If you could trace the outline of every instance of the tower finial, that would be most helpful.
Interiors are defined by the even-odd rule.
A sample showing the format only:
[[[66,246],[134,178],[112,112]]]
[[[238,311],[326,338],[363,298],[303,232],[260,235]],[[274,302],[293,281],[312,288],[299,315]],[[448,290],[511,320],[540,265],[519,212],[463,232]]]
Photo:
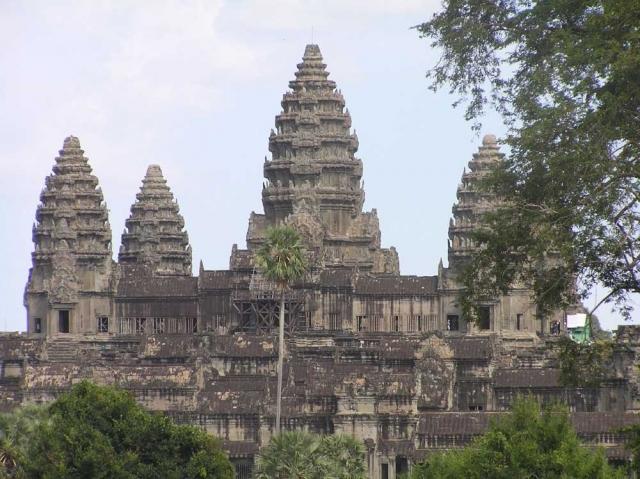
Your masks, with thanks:
[[[497,139],[495,135],[491,134],[486,134],[483,138],[482,142],[483,146],[497,146]]]

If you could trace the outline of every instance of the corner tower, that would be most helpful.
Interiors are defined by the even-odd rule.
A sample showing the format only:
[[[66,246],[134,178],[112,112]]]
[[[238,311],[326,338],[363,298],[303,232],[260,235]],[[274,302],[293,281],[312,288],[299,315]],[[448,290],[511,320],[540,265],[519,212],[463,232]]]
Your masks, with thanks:
[[[119,251],[118,260],[121,265],[132,264],[143,264],[149,266],[154,273],[176,275],[192,275],[192,254],[187,233],[184,229],[185,223],[179,212],[179,207],[163,175],[161,168],[157,165],[149,165],[135,202],[131,207],[131,213],[126,222],[126,228],[122,235],[121,247]]]
[[[264,214],[251,213],[247,235],[247,251],[233,249],[231,261],[231,269],[241,269],[251,266],[251,251],[257,249],[264,240],[266,228],[284,223],[291,225],[299,231],[312,255],[316,267],[324,268],[348,266],[375,273],[399,273],[398,256],[394,248],[381,249],[381,234],[376,210],[362,212],[365,194],[361,182],[363,170],[362,161],[355,156],[358,146],[357,135],[351,132],[351,118],[342,95],[334,81],[330,80],[319,47],[307,44],[302,61],[298,64],[294,79],[289,83],[290,91],[284,94],[281,104],[282,112],[275,117],[276,129],[271,131],[269,139],[270,160],[265,159],[262,198]]]
[[[455,269],[461,267],[471,258],[477,247],[470,234],[479,227],[480,218],[484,213],[493,209],[497,203],[493,195],[480,190],[478,182],[487,176],[493,168],[504,160],[504,154],[499,151],[496,137],[490,134],[484,136],[477,153],[473,154],[472,160],[468,163],[469,171],[464,170],[457,192],[457,200],[452,209],[453,217],[450,221],[448,234],[449,238],[448,257],[449,267]]]
[[[72,136],[66,138],[53,167],[53,173],[47,177],[40,198],[33,230],[34,251],[32,255],[32,265],[25,291],[25,305],[27,309],[28,333],[51,335],[67,333],[96,332],[99,323],[107,325],[111,310],[109,296],[112,286],[112,267],[111,232],[108,220],[108,212],[101,190],[77,138]]]

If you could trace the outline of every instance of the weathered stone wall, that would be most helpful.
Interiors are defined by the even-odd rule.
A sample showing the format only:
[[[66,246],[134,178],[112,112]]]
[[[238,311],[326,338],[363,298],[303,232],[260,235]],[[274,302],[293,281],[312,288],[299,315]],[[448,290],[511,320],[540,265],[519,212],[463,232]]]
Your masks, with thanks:
[[[532,394],[544,402],[561,401],[570,407],[586,441],[605,445],[613,458],[620,457],[620,439],[612,430],[622,414],[627,422],[636,422],[638,331],[623,327],[610,380],[597,389],[563,388],[558,382],[559,373],[553,347],[554,339],[541,339],[535,335],[504,336],[493,334],[471,336],[454,333],[427,333],[416,335],[369,333],[333,335],[305,333],[288,340],[284,374],[283,423],[287,429],[304,429],[321,433],[343,432],[354,435],[369,444],[370,477],[379,478],[384,467],[393,475],[398,460],[399,469],[434,450],[461,446],[486,429],[490,417],[507,409],[517,395]],[[268,442],[274,428],[277,348],[274,337],[243,334],[225,335],[199,333],[186,335],[100,336],[66,336],[44,340],[22,335],[0,336],[1,387],[0,407],[5,410],[30,402],[50,401],[81,379],[117,385],[130,391],[145,407],[168,414],[179,421],[193,423],[222,438],[234,460],[251,459],[259,448]]]

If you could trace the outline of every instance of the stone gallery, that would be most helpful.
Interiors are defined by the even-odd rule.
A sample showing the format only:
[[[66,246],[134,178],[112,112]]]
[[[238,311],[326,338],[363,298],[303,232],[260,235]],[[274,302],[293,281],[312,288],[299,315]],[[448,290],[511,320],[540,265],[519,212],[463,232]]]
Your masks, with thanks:
[[[270,226],[287,224],[299,231],[311,268],[286,295],[287,352],[284,366],[283,428],[350,434],[365,441],[369,477],[391,479],[431,452],[462,446],[486,429],[491,418],[508,409],[516,396],[530,393],[544,402],[561,401],[569,406],[578,435],[590,445],[604,445],[611,461],[627,461],[618,426],[636,422],[639,403],[637,354],[640,330],[629,326],[619,328],[613,366],[598,387],[566,387],[560,384],[558,358],[553,346],[566,332],[566,310],[541,316],[525,287],[480,305],[477,320],[467,323],[456,301],[461,287],[455,277],[476,248],[470,236],[483,212],[495,206],[496,199],[478,191],[478,180],[503,159],[494,136],[486,135],[461,178],[449,228],[448,266],[439,263],[436,276],[403,276],[396,248],[383,248],[377,210],[363,211],[362,160],[356,157],[358,142],[344,98],[327,71],[318,46],[309,44],[285,95],[269,138],[270,159],[264,159],[263,213],[250,213],[245,249],[232,245],[228,270],[207,270],[201,262],[197,276],[192,275],[192,256],[185,221],[159,165],[149,166],[122,234],[117,263],[113,259],[111,229],[103,195],[77,137],[67,137],[42,190],[34,224],[32,264],[24,298],[27,314],[27,333],[0,336],[0,403],[4,411],[25,403],[49,401],[81,379],[117,385],[131,392],[139,402],[180,422],[196,424],[222,439],[241,479],[250,477],[255,456],[274,432],[279,296],[273,285],[260,275],[254,256]]]

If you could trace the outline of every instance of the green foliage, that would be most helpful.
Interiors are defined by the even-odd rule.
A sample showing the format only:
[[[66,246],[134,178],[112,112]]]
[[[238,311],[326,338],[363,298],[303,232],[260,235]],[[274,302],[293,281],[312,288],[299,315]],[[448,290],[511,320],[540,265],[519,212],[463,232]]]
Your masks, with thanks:
[[[287,226],[268,228],[266,236],[266,241],[258,251],[256,257],[257,264],[266,278],[277,283],[283,289],[292,282],[302,277],[306,270],[306,261],[301,240],[299,235],[295,229]]]
[[[611,291],[605,302],[614,302],[623,314],[630,316],[629,293],[640,292],[640,115],[640,0],[531,0],[444,0],[442,10],[416,29],[441,51],[440,61],[429,72],[434,90],[447,86],[466,106],[466,116],[477,129],[483,112],[491,106],[501,113],[510,131],[504,141],[511,151],[506,162],[483,186],[504,200],[506,206],[486,215],[484,228],[475,239],[483,248],[463,279],[468,289],[467,307],[522,282],[533,287],[540,314],[575,300],[574,281],[581,285],[578,293],[584,295],[595,284],[602,284]]]
[[[578,343],[568,338],[561,338],[556,345],[560,364],[560,381],[564,386],[579,387],[598,387],[610,371],[614,348],[614,342],[608,339],[600,339],[586,343]]]
[[[19,479],[26,477],[23,466],[27,460],[27,452],[30,440],[38,429],[41,423],[48,421],[48,408],[45,406],[33,405],[28,405],[17,409],[13,412],[0,415],[0,462],[4,467],[0,467],[0,478],[10,477]]]
[[[324,467],[324,477],[338,479],[364,479],[366,475],[364,460],[365,454],[363,443],[351,436],[343,435],[330,435],[322,437],[320,441],[319,455],[323,457]]]
[[[626,439],[626,447],[632,454],[632,459],[631,468],[636,474],[640,472],[640,425],[635,424],[622,429],[622,431],[625,435]]]
[[[364,460],[365,456],[363,444],[352,437],[339,435],[321,436],[299,431],[284,432],[274,437],[270,443],[260,453],[258,460],[258,468],[257,479],[362,479],[366,478]]]
[[[261,451],[257,462],[258,470],[257,479],[283,479],[287,478],[298,479],[320,478],[317,463],[319,443],[316,437],[308,433],[295,431],[293,432],[284,432],[273,437],[270,443]]]
[[[488,432],[463,449],[432,456],[425,462],[414,467],[411,474],[412,479],[508,479],[521,478],[556,479],[561,478],[570,479],[609,479],[625,477],[622,471],[616,470],[609,466],[602,450],[593,452],[581,446],[576,434],[571,425],[567,410],[558,406],[541,411],[537,402],[531,399],[520,399],[514,403],[513,410],[492,423]]]
[[[175,425],[168,417],[147,412],[125,392],[114,388],[97,386],[83,381],[50,405],[48,412],[48,419],[41,421],[28,436],[23,465],[26,478],[60,479],[65,478],[121,478],[230,479],[234,477],[233,468],[215,440],[204,432],[192,426]]]

